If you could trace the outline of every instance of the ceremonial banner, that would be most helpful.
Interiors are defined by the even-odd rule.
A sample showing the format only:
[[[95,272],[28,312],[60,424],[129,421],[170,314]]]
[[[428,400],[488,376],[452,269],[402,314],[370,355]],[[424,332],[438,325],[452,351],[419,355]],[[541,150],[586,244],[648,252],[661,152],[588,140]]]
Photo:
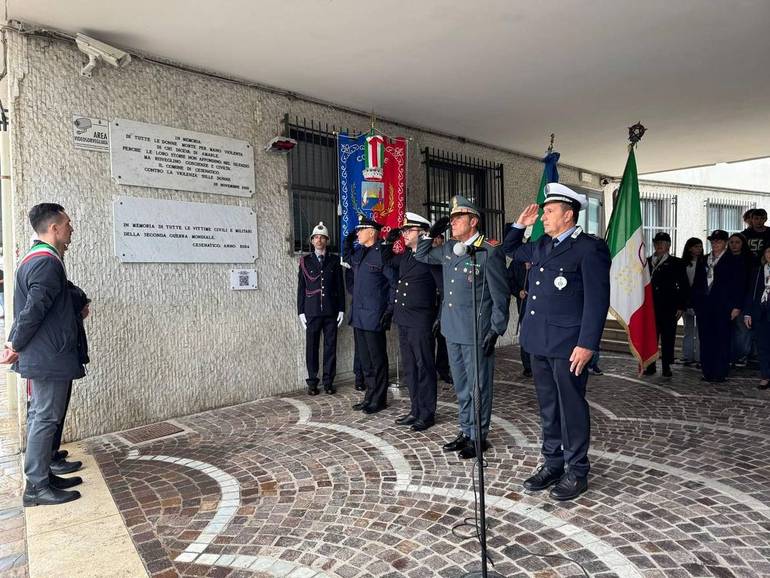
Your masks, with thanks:
[[[614,206],[607,234],[607,240],[612,260],[610,275],[611,292],[610,301],[610,310],[627,332],[631,352],[638,360],[641,371],[657,359],[658,353],[655,318],[653,304],[653,295],[649,271],[646,265],[646,253],[642,232],[641,207],[637,171],[633,147],[630,147],[628,159]]]
[[[406,178],[407,142],[405,138],[390,139],[382,135],[373,133],[352,137],[342,133],[338,137],[339,205],[341,240],[358,225],[358,215],[364,215],[383,225],[381,235],[383,239],[391,229],[400,227],[404,222],[406,201]],[[397,252],[403,251],[403,240],[399,240],[393,249]]]
[[[558,182],[559,177],[558,173],[557,164],[561,154],[557,152],[549,152],[544,159],[543,157],[544,169],[536,199],[536,203],[541,206],[545,199],[545,186],[550,183]],[[530,236],[530,242],[534,242],[544,234],[544,230],[542,220],[543,210],[541,207],[538,212],[538,219],[532,228]]]

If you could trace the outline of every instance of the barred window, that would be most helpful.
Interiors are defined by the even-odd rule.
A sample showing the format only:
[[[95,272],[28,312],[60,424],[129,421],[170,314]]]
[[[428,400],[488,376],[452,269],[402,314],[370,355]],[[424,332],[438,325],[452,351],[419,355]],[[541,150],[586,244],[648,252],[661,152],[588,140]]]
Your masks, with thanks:
[[[640,198],[642,214],[642,226],[644,242],[647,250],[647,254],[651,254],[654,248],[653,239],[658,232],[664,232],[670,235],[672,242],[670,252],[675,255],[677,251],[677,195],[650,193],[643,193]]]
[[[726,231],[730,234],[743,231],[745,227],[743,220],[743,214],[748,210],[756,207],[756,203],[752,202],[740,202],[714,199],[706,199],[707,217],[707,226],[706,235],[717,229],[721,229]]]
[[[460,194],[476,205],[482,214],[480,228],[488,238],[503,240],[504,208],[503,165],[427,148],[423,152],[427,183],[427,200],[428,218],[432,221],[449,214],[449,200],[455,195]]]

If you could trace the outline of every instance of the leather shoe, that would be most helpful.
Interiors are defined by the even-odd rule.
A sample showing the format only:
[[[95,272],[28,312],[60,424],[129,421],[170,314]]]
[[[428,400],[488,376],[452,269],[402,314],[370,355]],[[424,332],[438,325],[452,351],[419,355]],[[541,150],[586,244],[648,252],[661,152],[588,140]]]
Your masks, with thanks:
[[[465,447],[470,438],[461,431],[458,436],[452,441],[447,443],[442,446],[443,451],[447,452],[454,451],[459,451]]]
[[[308,387],[308,394],[311,396],[315,396],[319,394],[319,390],[317,386],[313,386],[315,387]]]
[[[69,454],[67,450],[59,450],[55,452],[53,456],[52,461],[57,461],[64,460]]]
[[[361,402],[354,404],[351,406],[353,410],[360,411],[367,407],[365,403],[364,402]]]
[[[355,390],[358,391],[365,391],[366,389],[366,385],[364,384],[355,384]]]
[[[332,385],[325,385],[324,388],[325,393],[328,394],[335,394],[336,392],[336,388]]]
[[[417,418],[410,414],[408,414],[398,418],[394,420],[395,424],[400,425],[410,425],[414,424],[417,420]]]
[[[64,491],[50,486],[42,487],[36,487],[30,484],[26,485],[23,497],[23,507],[31,507],[41,505],[56,505],[66,503],[80,498],[81,494],[77,491]]]
[[[664,367],[662,371],[662,376],[666,378],[669,378],[673,376],[671,369],[667,367]]]
[[[524,488],[529,491],[541,491],[558,482],[563,476],[564,472],[563,468],[553,469],[543,464],[539,468],[535,473],[523,482]]]
[[[53,474],[49,473],[49,486],[59,490],[67,489],[78,485],[82,483],[82,478],[78,476],[68,477],[70,478],[60,477]]]
[[[463,449],[459,451],[458,456],[461,459],[471,459],[477,457],[476,446],[474,440],[469,440],[466,445]],[[482,443],[484,453],[490,448],[490,444],[484,439]]]
[[[551,498],[560,501],[571,500],[578,497],[588,489],[587,477],[579,477],[575,474],[571,472],[567,472],[556,485],[551,490],[549,494]]]
[[[425,431],[431,427],[435,424],[435,420],[431,419],[432,420],[422,420],[416,419],[413,423],[411,429],[415,431]]]
[[[82,461],[76,461],[68,462],[65,460],[59,460],[61,461],[51,462],[50,467],[50,472],[56,475],[60,475],[72,473],[79,470],[82,466]]]
[[[375,414],[386,409],[387,406],[382,406],[378,407],[374,406],[367,406],[362,409],[363,412],[368,415]]]

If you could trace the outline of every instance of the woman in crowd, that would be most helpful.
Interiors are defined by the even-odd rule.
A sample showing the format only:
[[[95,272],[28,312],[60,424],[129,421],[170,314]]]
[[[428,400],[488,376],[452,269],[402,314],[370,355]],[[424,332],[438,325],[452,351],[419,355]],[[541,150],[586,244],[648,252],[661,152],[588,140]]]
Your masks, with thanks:
[[[692,306],[692,289],[696,270],[703,259],[703,244],[701,239],[692,237],[686,241],[682,255],[682,259],[685,263],[687,276],[690,289],[687,307],[683,316],[684,330],[682,362],[685,366],[689,366],[695,363],[699,366],[699,347],[695,312]]]
[[[711,242],[711,250],[696,269],[693,284],[692,301],[697,319],[701,363],[704,381],[719,383],[726,381],[730,363],[730,349],[731,323],[741,312],[745,287],[744,274],[741,259],[727,250],[728,232],[716,229],[707,239]]]
[[[745,366],[752,347],[752,335],[741,316],[737,316],[732,322],[731,345],[731,366]],[[741,233],[733,233],[728,240],[728,248],[731,254],[735,256],[741,261],[744,275],[744,287],[748,287],[756,266],[756,256],[750,249],[746,237]]]
[[[768,389],[770,382],[770,246],[764,248],[760,266],[756,267],[749,286],[744,307],[744,321],[746,326],[755,332],[760,365],[760,381],[757,389]]]

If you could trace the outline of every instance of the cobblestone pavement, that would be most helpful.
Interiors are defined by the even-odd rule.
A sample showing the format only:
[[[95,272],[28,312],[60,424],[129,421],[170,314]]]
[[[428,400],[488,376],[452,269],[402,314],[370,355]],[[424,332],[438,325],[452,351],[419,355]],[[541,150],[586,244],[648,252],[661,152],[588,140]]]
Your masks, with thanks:
[[[115,433],[89,442],[148,571],[157,576],[410,577],[456,577],[480,565],[477,541],[453,535],[452,527],[474,514],[473,465],[441,451],[440,444],[457,433],[453,390],[442,384],[437,426],[419,434],[392,424],[409,405],[404,393],[392,391],[388,409],[370,417],[349,408],[361,396],[347,385],[334,396],[294,394],[171,420],[185,431],[160,439],[134,445]],[[486,473],[490,556],[503,576],[578,576],[582,568],[563,559],[539,557],[534,554],[562,555],[579,562],[590,576],[690,577],[770,576],[770,394],[756,390],[750,371],[724,385],[701,384],[698,371],[676,367],[674,379],[638,378],[629,356],[609,355],[601,360],[606,375],[589,379],[589,397],[593,415],[590,490],[574,502],[554,503],[544,493],[526,494],[520,484],[539,463],[539,422],[532,380],[520,377],[517,348],[498,349],[495,398]],[[469,536],[468,527],[457,532]]]

